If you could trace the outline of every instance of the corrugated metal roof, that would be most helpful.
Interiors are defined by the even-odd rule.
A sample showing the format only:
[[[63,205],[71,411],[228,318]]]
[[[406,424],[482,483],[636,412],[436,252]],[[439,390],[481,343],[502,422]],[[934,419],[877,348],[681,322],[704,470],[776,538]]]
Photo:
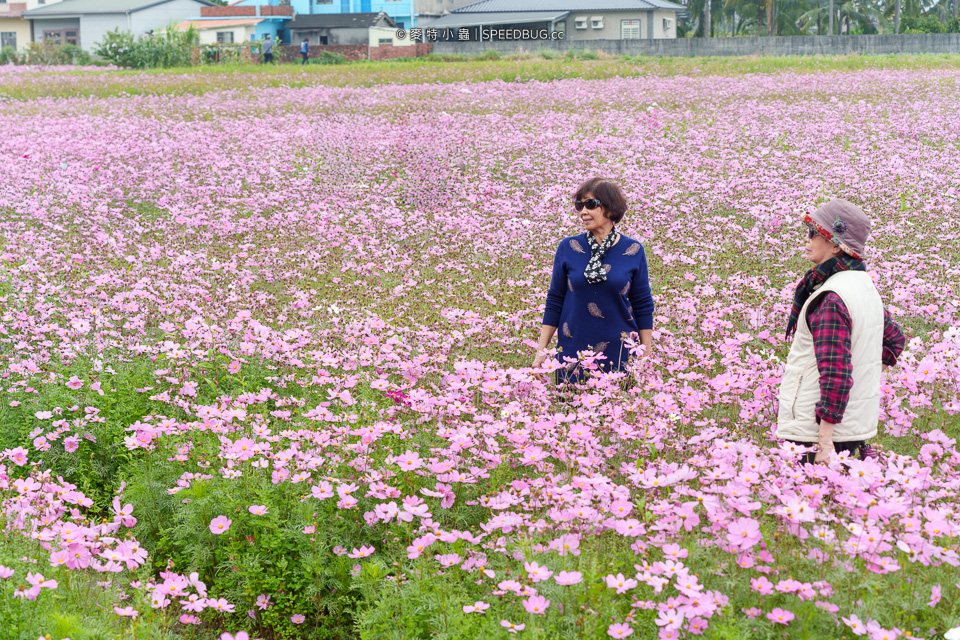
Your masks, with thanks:
[[[486,12],[511,12],[556,11],[583,12],[609,10],[623,11],[661,9],[682,11],[686,9],[682,5],[664,0],[481,0],[472,4],[456,9],[450,13],[455,14]]]
[[[201,20],[188,20],[179,22],[174,29],[186,31],[191,25],[198,30],[202,30],[221,27],[255,25],[267,19],[262,17],[260,18],[243,18],[223,19]]]
[[[453,12],[430,22],[421,20],[423,29],[436,28],[453,28],[496,25],[501,24],[513,24],[545,22],[560,20],[568,15],[569,11],[534,11],[524,12],[517,11],[513,12],[479,12],[459,13]]]
[[[293,30],[300,30],[334,28],[364,28],[375,26],[379,18],[386,18],[388,26],[395,26],[395,22],[388,15],[371,12],[364,13],[328,14],[297,14],[292,21],[286,25],[286,29]]]
[[[55,4],[34,9],[24,12],[23,18],[38,18],[50,16],[87,14],[118,13],[127,13],[166,3],[171,0],[64,0]],[[200,6],[215,6],[210,2],[204,0],[192,0]]]

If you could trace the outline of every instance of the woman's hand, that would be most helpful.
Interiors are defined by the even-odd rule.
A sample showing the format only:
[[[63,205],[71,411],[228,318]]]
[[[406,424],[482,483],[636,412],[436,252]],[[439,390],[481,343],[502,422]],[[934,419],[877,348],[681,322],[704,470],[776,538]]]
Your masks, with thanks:
[[[547,356],[547,351],[544,349],[537,349],[533,362],[531,366],[535,369],[539,369],[546,360]],[[541,373],[536,373],[534,376],[542,382],[546,382],[547,380],[546,376]]]
[[[827,464],[830,460],[830,455],[835,449],[832,438],[835,428],[835,424],[831,423],[826,420],[820,420],[820,430],[818,439],[819,449],[815,457],[815,463],[822,463]]]

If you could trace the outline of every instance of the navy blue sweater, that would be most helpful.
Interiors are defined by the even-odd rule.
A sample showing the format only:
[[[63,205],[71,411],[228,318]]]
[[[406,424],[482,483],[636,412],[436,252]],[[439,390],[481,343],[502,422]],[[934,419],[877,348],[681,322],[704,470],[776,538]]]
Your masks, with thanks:
[[[618,242],[608,250],[602,261],[607,273],[607,280],[591,285],[583,275],[591,254],[586,233],[561,240],[555,255],[552,278],[546,301],[543,324],[558,327],[559,358],[563,361],[564,356],[576,357],[576,352],[588,348],[603,352],[608,360],[602,362],[604,370],[621,369],[626,363],[630,352],[623,346],[621,336],[653,327],[654,304],[649,283],[647,262],[643,247],[639,242],[622,234]]]

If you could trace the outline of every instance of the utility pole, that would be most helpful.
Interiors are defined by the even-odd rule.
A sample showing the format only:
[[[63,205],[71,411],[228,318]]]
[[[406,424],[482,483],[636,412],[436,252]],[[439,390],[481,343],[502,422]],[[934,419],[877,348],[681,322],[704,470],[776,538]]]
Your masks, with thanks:
[[[829,5],[829,26],[830,36],[834,35],[834,0],[830,0]],[[899,2],[899,0],[896,1]]]
[[[901,0],[895,0],[895,15],[894,20],[895,34],[899,34],[900,30],[901,4]]]
[[[704,37],[707,38],[711,37],[711,0],[705,0],[704,19]]]

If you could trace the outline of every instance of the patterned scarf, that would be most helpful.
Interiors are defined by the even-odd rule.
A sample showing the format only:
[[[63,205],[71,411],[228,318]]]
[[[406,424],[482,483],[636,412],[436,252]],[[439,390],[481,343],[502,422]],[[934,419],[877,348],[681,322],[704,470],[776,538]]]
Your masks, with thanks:
[[[808,270],[796,287],[794,297],[786,331],[786,338],[789,339],[796,329],[802,307],[811,294],[815,291],[830,277],[836,273],[848,270],[857,271],[867,271],[864,262],[860,259],[855,258],[843,253],[821,264]]]
[[[617,239],[618,235],[615,225],[604,239],[602,243],[598,243],[592,233],[587,232],[587,240],[591,250],[591,256],[585,269],[584,274],[586,279],[589,283],[594,284],[607,280],[606,272],[601,262],[602,258]]]

